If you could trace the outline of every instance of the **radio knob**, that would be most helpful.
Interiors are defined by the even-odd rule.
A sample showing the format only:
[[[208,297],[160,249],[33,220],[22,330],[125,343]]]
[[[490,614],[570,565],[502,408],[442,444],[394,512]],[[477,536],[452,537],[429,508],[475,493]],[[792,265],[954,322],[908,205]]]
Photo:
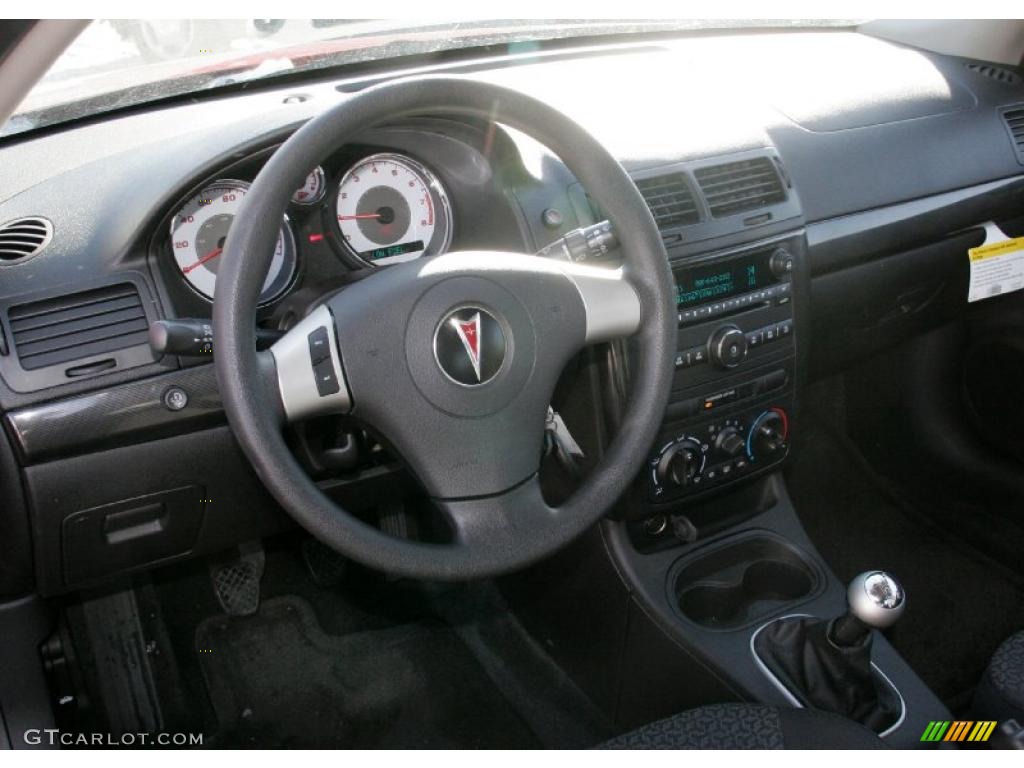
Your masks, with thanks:
[[[700,468],[700,459],[698,449],[684,442],[671,447],[663,454],[658,464],[657,473],[660,482],[667,482],[678,487],[685,487],[690,485]]]
[[[712,361],[721,368],[728,369],[736,367],[745,357],[747,349],[746,335],[735,325],[726,325],[715,330],[709,340],[709,355]]]
[[[730,458],[738,456],[745,448],[745,441],[736,429],[731,427],[727,427],[719,432],[715,442],[716,449]]]
[[[774,251],[769,260],[769,269],[776,278],[781,279],[792,272],[794,264],[794,257],[786,248],[780,247]]]

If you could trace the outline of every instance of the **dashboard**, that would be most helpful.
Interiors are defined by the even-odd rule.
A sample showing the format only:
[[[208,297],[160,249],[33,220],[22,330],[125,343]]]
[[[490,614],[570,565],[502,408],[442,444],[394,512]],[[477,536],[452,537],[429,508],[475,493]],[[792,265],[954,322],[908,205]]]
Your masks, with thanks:
[[[1024,84],[990,76],[974,63],[839,31],[703,36],[432,63],[257,87],[232,95],[139,109],[0,144],[0,227],[32,217],[48,222],[52,234],[36,254],[0,263],[0,409],[10,443],[1,450],[0,492],[7,508],[25,513],[0,519],[0,593],[37,579],[44,594],[68,590],[115,572],[209,551],[282,527],[281,516],[232,441],[209,360],[153,354],[146,337],[150,322],[173,318],[210,319],[220,254],[239,204],[275,149],[311,116],[382,78],[430,72],[484,79],[525,91],[569,115],[597,137],[631,173],[660,227],[671,261],[680,309],[678,379],[672,408],[635,501],[642,515],[661,499],[686,496],[662,484],[665,477],[689,480],[696,460],[710,485],[733,473],[758,471],[756,432],[772,419],[782,448],[790,409],[802,382],[842,367],[963,310],[966,257],[986,220],[1010,220],[1024,211],[1024,171],[1003,111],[1024,102]],[[441,112],[375,128],[312,167],[283,217],[257,320],[263,329],[287,330],[318,299],[335,290],[358,290],[361,276],[399,262],[461,249],[531,252],[603,218],[563,164],[535,140],[502,126]],[[354,449],[342,432],[304,436],[296,450],[323,470],[324,486],[353,506],[402,482],[386,459],[345,465]],[[106,543],[102,522],[113,512],[169,509],[164,535],[130,551]],[[695,424],[714,439],[689,443]],[[20,547],[35,554],[37,569],[16,552]],[[191,501],[215,499],[215,514]],[[326,479],[331,468],[346,467],[347,476]],[[631,86],[609,94],[607,85],[627,81]],[[721,365],[699,355],[717,349]]]

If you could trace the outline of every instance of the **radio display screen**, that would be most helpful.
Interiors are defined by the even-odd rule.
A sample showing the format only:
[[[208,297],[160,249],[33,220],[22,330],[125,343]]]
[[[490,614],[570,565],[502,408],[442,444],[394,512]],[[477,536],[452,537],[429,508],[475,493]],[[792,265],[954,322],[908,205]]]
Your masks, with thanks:
[[[776,282],[768,266],[769,253],[752,258],[687,269],[680,269],[675,272],[677,303],[678,307],[687,307],[714,301],[760,289]]]

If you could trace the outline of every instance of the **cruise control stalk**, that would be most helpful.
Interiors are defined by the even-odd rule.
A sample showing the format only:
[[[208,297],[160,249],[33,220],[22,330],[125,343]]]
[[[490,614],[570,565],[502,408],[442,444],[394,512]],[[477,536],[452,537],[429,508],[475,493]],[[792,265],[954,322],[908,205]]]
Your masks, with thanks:
[[[169,354],[187,357],[204,357],[213,355],[213,331],[211,321],[194,318],[178,318],[171,320],[157,320],[150,324],[148,340],[153,351],[160,356]],[[265,350],[284,335],[284,331],[256,328],[256,345],[259,350]]]

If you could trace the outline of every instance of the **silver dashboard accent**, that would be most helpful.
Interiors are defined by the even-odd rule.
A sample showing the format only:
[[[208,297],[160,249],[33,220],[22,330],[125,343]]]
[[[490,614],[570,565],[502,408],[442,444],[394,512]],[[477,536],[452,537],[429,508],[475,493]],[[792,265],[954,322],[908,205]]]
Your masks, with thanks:
[[[304,318],[271,347],[270,351],[274,358],[280,395],[288,422],[319,415],[347,413],[351,408],[351,399],[336,342],[333,317],[326,306],[321,305]],[[339,391],[333,394],[321,396],[318,390],[309,347],[309,334],[321,327],[326,327],[330,350],[330,360],[339,385]]]
[[[805,708],[804,704],[787,688],[761,659],[755,650],[755,641],[760,632],[777,621],[799,618],[814,618],[809,614],[790,614],[769,620],[760,626],[751,636],[749,643],[749,649],[756,666],[766,676],[769,681],[786,699],[793,706],[797,708]],[[896,693],[900,703],[900,714],[896,722],[886,730],[878,734],[880,738],[884,738],[892,734],[902,726],[906,718],[907,709],[904,697],[900,691],[891,680],[875,663],[871,662],[872,667],[889,687]]]

